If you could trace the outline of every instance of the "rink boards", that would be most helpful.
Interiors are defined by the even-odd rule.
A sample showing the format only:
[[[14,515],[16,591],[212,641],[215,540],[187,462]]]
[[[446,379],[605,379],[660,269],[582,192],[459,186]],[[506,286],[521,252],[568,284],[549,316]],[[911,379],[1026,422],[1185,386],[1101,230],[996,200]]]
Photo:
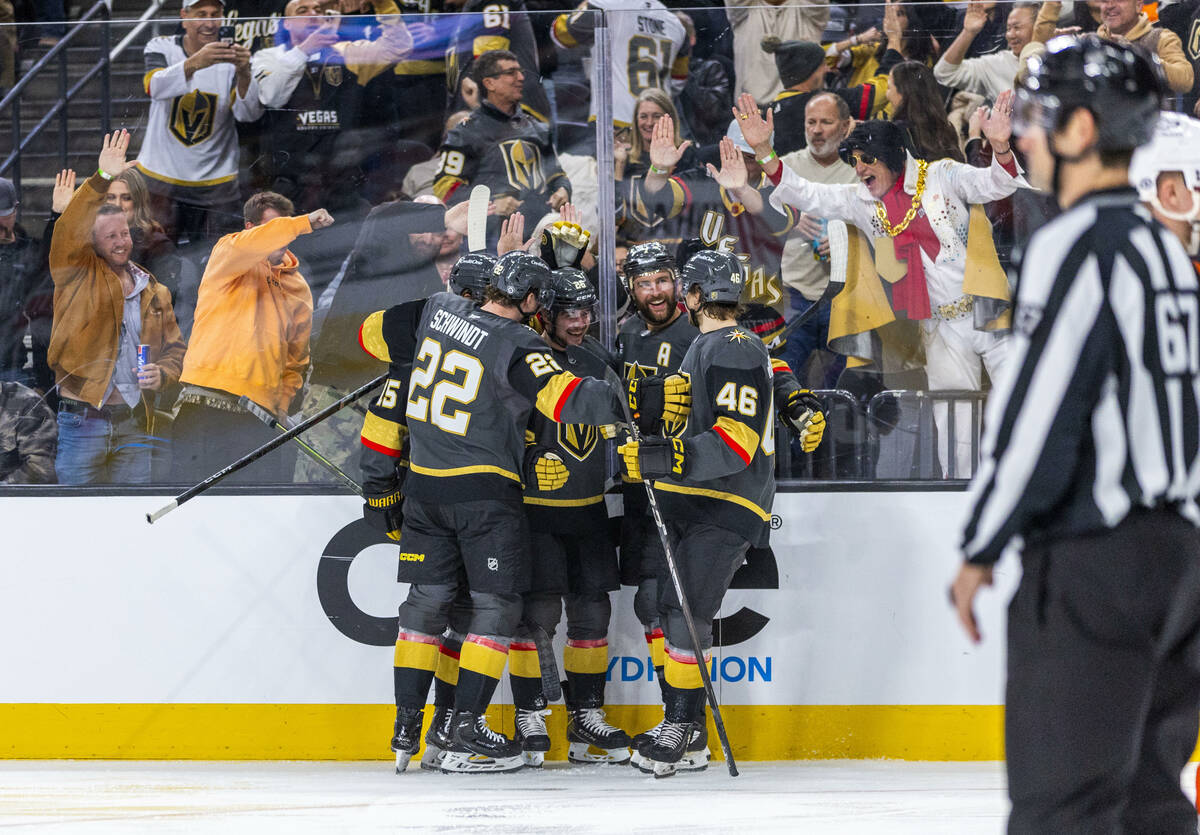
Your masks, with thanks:
[[[203,496],[149,527],[144,514],[164,503],[157,497],[30,497],[9,495],[0,504],[0,520],[8,542],[0,605],[5,638],[0,654],[0,756],[15,758],[375,759],[389,757],[395,612],[405,588],[395,582],[396,550],[362,525],[358,500],[340,496]],[[745,759],[876,757],[939,760],[992,760],[1002,757],[1003,609],[1020,569],[1010,556],[997,571],[997,587],[980,600],[984,645],[970,646],[954,620],[945,591],[959,561],[954,547],[967,496],[962,492],[781,493],[776,499],[771,555],[759,555],[726,598],[712,671],[736,754]],[[657,722],[658,690],[628,588],[615,598],[608,689],[611,719],[634,731]],[[508,702],[508,687],[502,684],[497,701]]]

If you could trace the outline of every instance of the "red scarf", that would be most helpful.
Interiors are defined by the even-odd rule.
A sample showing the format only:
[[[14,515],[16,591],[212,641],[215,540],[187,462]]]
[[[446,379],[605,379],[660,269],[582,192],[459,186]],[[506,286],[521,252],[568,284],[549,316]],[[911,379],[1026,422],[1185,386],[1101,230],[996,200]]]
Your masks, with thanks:
[[[905,277],[891,285],[892,306],[895,312],[911,320],[927,319],[932,315],[924,270],[920,252],[924,251],[931,260],[935,260],[940,250],[940,242],[933,231],[923,206],[909,225],[892,239],[897,259],[905,262],[907,269]],[[889,221],[893,226],[902,221],[911,206],[912,196],[904,191],[904,177],[902,173],[894,185],[881,199]]]

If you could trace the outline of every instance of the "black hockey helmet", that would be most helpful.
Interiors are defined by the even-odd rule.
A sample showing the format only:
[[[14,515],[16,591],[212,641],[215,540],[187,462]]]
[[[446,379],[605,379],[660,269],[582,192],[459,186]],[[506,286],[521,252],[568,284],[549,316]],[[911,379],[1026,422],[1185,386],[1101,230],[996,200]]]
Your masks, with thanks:
[[[1019,134],[1039,125],[1049,134],[1062,126],[1064,120],[1078,107],[1087,108],[1095,117],[1099,135],[1097,149],[1101,151],[1129,151],[1149,141],[1153,133],[1165,88],[1159,61],[1131,46],[1089,35],[1077,38],[1069,36],[1055,38],[1048,43],[1046,53],[1029,59],[1026,74],[1018,87],[1014,109],[1014,129]]]
[[[593,312],[598,302],[598,296],[595,288],[584,272],[575,268],[567,267],[552,271],[554,298],[548,309],[554,311],[587,309]]]
[[[449,285],[451,292],[460,295],[469,290],[473,299],[482,300],[486,288],[491,282],[497,259],[485,253],[480,252],[464,254],[452,267],[449,276]]]
[[[629,248],[624,264],[624,274],[627,284],[631,289],[635,278],[641,275],[667,270],[674,276],[676,268],[676,262],[664,244],[656,241],[651,241],[634,245]]]
[[[676,269],[681,270],[690,258],[698,252],[705,251],[711,249],[699,238],[687,238],[680,241],[675,250],[675,261]]]
[[[685,295],[694,287],[699,287],[702,303],[712,302],[735,304],[739,302],[745,282],[740,261],[732,254],[714,251],[702,251],[691,257],[682,270],[681,282]]]
[[[498,259],[492,271],[492,286],[505,297],[511,301],[519,303],[531,292],[536,293],[539,304],[543,307],[548,307],[552,304],[554,296],[551,272],[548,266],[540,258],[518,251],[505,254]]]

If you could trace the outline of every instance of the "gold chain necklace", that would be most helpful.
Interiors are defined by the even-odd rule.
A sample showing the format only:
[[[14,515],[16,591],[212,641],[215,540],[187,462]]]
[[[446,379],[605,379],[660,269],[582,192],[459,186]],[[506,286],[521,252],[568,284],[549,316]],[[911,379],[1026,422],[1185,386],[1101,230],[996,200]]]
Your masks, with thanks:
[[[924,160],[917,160],[918,175],[914,194],[912,198],[910,207],[901,221],[894,226],[888,220],[887,213],[882,201],[876,200],[874,206],[876,214],[885,232],[889,237],[894,238],[905,230],[916,216],[920,208],[925,188],[928,162]]]

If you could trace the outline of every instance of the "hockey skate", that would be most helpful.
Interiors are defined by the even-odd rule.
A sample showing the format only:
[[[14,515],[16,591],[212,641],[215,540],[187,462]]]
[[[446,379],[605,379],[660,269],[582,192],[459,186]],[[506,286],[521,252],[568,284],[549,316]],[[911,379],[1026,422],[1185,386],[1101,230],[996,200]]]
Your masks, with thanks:
[[[549,709],[527,710],[518,708],[516,711],[514,741],[521,749],[521,755],[526,766],[541,768],[544,762],[545,753],[550,749],[551,745],[544,719],[552,713]]]
[[[578,708],[570,711],[567,734],[569,744],[568,757],[569,762],[588,764],[597,763],[626,764],[630,759],[630,739],[629,734],[607,723],[603,708]]]
[[[425,736],[425,748],[420,763],[421,769],[436,771],[440,770],[445,753],[452,743],[451,735],[452,723],[454,712],[452,707],[435,707],[435,711],[428,731]]]
[[[658,735],[654,742],[643,747],[643,761],[638,767],[642,772],[652,774],[657,778],[672,776],[677,772],[687,750],[695,742],[700,730],[699,726],[690,722],[681,723],[664,722],[660,728]],[[707,758],[707,746],[705,746],[705,755]]]
[[[460,711],[454,714],[452,722],[451,744],[442,759],[441,768],[442,773],[471,773],[508,772],[520,770],[524,765],[520,746],[489,727],[483,715]]]
[[[398,707],[394,727],[394,735],[391,741],[391,748],[396,754],[395,768],[397,774],[404,773],[412,757],[418,749],[420,744],[420,735],[423,719],[423,710],[402,707]]]
[[[705,770],[711,758],[707,743],[707,727],[703,724],[691,723],[692,732],[688,741],[684,747],[682,755],[674,765],[672,772],[692,772]],[[631,764],[645,773],[655,774],[654,764],[649,761],[649,750],[656,742],[661,731],[668,724],[665,720],[653,728],[634,737]]]

